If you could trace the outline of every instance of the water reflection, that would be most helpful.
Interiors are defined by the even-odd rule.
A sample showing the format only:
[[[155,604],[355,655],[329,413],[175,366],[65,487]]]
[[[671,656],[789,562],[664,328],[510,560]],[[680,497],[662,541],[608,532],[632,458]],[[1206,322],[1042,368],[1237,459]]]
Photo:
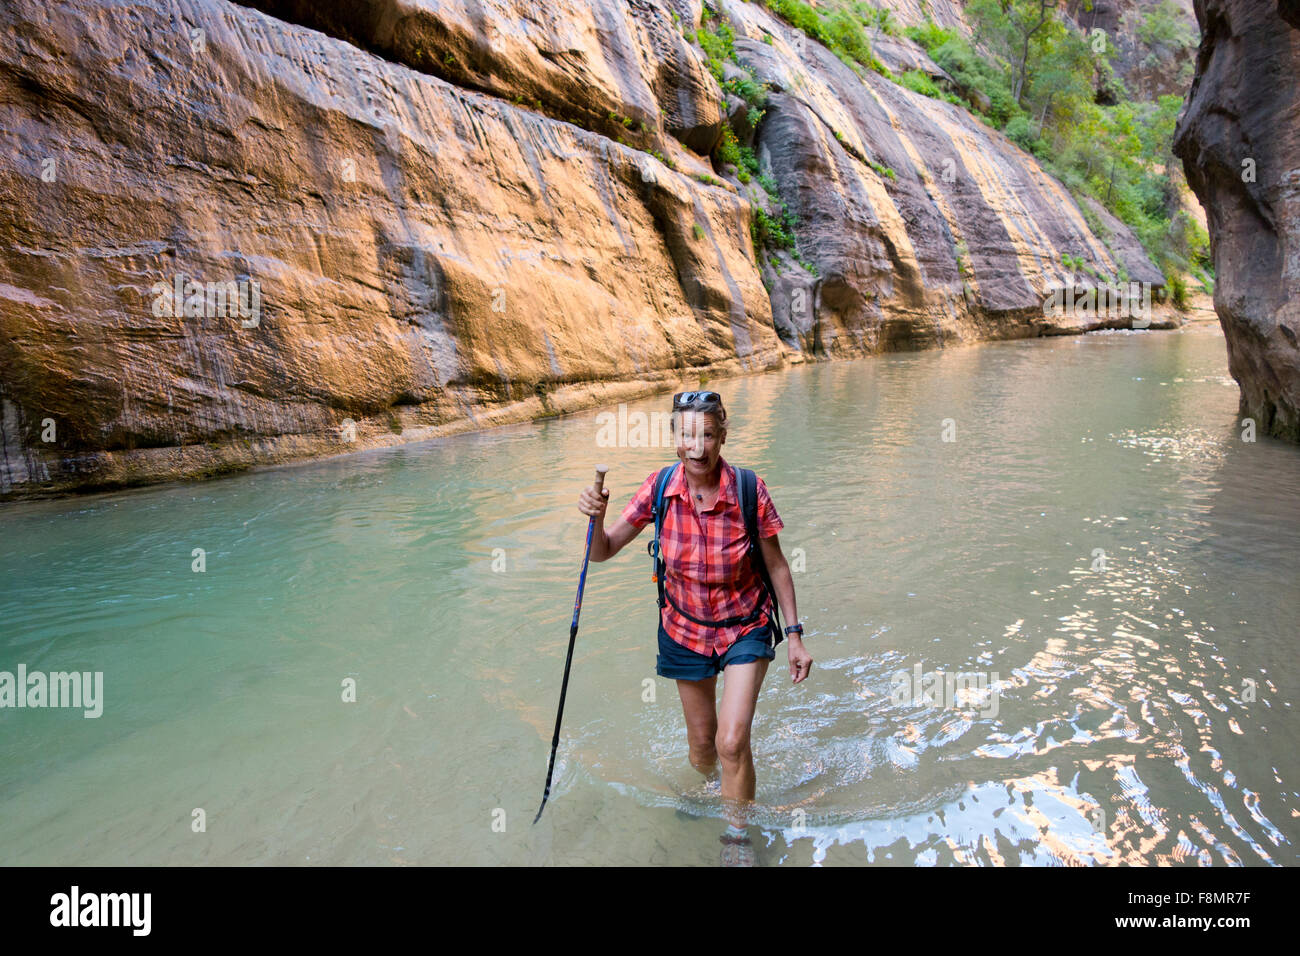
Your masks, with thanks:
[[[1300,452],[1275,442],[1241,443],[1220,335],[1207,329],[1018,342],[822,365],[721,383],[734,423],[723,455],[762,474],[786,523],[781,543],[806,561],[795,581],[815,663],[812,680],[793,689],[781,652],[761,693],[754,729],[761,864],[1090,865],[1296,864],[1295,637],[1300,573]],[[642,537],[590,574],[551,800],[541,824],[531,827],[545,773],[585,522],[573,505],[596,460],[608,460],[614,509],[673,452],[663,448],[597,448],[597,412],[212,482],[8,508],[1,515],[0,666],[105,670],[106,716],[81,722],[63,713],[0,712],[0,863],[717,863],[721,805],[686,761],[685,728],[673,683],[654,678],[655,595]],[[985,688],[960,688],[941,706],[896,691],[900,673],[982,674]],[[186,815],[201,804],[220,825],[195,841]],[[357,680],[357,704],[339,702],[343,677]],[[191,572],[192,548],[206,549],[208,571]]]

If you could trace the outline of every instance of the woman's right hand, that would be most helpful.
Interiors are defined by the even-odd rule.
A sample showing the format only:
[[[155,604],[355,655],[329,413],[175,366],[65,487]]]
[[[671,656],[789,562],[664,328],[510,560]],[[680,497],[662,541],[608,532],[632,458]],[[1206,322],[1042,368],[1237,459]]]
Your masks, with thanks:
[[[609,493],[609,488],[603,488],[601,496],[596,494],[594,486],[589,486],[580,494],[578,508],[584,514],[602,519],[605,514]]]

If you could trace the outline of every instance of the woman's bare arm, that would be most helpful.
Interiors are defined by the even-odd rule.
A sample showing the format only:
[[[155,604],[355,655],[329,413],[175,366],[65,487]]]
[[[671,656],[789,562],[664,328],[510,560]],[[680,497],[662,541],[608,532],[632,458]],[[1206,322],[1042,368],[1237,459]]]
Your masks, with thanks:
[[[791,571],[780,547],[777,534],[760,539],[761,548],[783,617],[788,625],[799,621]],[[791,677],[795,685],[808,678],[813,659],[796,632],[786,636]]]
[[[777,598],[782,616],[789,625],[799,621],[792,575],[787,561],[781,549],[777,534],[764,538],[759,538],[762,552]]]

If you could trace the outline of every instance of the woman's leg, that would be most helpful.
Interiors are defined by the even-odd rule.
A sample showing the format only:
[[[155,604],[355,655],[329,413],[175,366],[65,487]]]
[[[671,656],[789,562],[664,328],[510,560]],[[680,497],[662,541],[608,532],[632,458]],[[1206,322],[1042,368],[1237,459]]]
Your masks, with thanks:
[[[735,802],[752,801],[755,795],[755,774],[750,743],[752,721],[760,688],[770,661],[758,660],[746,663],[729,665],[725,668],[723,694],[717,720],[716,749],[722,764],[722,796],[724,801]]]
[[[676,680],[687,726],[688,739],[691,765],[707,777],[714,772],[718,757],[714,742],[718,731],[718,719],[716,711],[716,676],[700,680]]]

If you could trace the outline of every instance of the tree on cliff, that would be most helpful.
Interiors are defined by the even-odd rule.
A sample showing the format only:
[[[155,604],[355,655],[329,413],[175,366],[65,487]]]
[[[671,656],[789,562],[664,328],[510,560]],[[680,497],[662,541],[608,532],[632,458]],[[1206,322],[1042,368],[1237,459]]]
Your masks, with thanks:
[[[907,36],[921,44],[964,94],[971,108],[1019,145],[1037,156],[1077,197],[1090,196],[1132,228],[1152,258],[1168,275],[1195,269],[1198,275],[1211,276],[1206,231],[1181,212],[1177,165],[1170,160],[1169,147],[1181,97],[1135,98],[1115,70],[1121,51],[1112,37],[1078,27],[1049,0],[972,0],[965,9],[973,31],[969,39],[933,23],[906,30]],[[1160,4],[1147,13],[1135,35],[1137,56],[1173,67],[1189,42],[1190,26],[1176,20],[1177,8]],[[1080,208],[1086,220],[1091,214],[1085,202]]]
[[[1054,26],[1059,27],[1056,17],[1057,0],[972,0],[967,9],[967,14],[976,27],[977,37],[989,43],[995,52],[1006,60],[1011,67],[1013,99],[1019,104],[1029,76],[1033,44]]]

